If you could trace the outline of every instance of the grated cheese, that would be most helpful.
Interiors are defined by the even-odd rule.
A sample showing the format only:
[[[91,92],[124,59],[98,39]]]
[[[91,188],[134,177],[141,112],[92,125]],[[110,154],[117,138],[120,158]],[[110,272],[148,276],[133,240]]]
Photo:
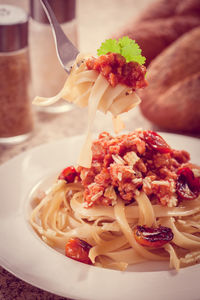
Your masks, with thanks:
[[[139,162],[139,158],[140,159],[134,151],[130,151],[132,152],[127,152],[125,156],[123,158],[128,164],[128,165],[133,167],[138,160]]]

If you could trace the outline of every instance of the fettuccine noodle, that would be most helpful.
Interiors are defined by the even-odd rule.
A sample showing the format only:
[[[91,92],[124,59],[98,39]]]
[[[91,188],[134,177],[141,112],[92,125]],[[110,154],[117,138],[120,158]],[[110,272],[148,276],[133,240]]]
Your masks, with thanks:
[[[149,260],[170,260],[170,266],[177,269],[181,266],[186,266],[195,263],[200,254],[200,237],[190,234],[191,229],[196,232],[199,232],[200,213],[200,198],[196,199],[192,201],[183,203],[180,207],[168,208],[158,204],[152,205],[146,195],[142,191],[137,198],[137,202],[143,203],[139,205],[135,203],[125,206],[122,200],[119,198],[116,205],[112,207],[99,206],[88,209],[84,207],[83,188],[76,184],[67,184],[63,181],[59,180],[51,189],[32,212],[30,220],[32,226],[46,243],[55,248],[63,250],[68,240],[73,237],[78,237],[85,240],[93,246],[89,253],[89,257],[94,264],[120,269],[124,269],[129,265]],[[133,235],[132,228],[139,223],[146,225],[159,224],[170,227],[174,234],[173,244],[167,244],[155,254],[153,249],[146,249],[138,244],[135,240]],[[183,229],[179,228],[179,221],[187,223],[188,217],[191,223]],[[184,248],[184,256],[181,255]],[[169,256],[165,255],[168,251]],[[189,259],[186,258],[189,253]]]

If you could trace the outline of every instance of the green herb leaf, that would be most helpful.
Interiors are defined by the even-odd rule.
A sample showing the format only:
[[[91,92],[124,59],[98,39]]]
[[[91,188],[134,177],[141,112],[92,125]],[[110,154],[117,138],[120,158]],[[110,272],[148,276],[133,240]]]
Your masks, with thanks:
[[[108,53],[109,52],[116,53],[120,53],[120,47],[116,39],[108,39],[103,43],[102,43],[100,48],[97,51],[97,53],[100,57],[100,55],[104,55]]]
[[[130,39],[128,36],[125,36],[123,37],[118,40],[118,44],[119,44],[121,48],[123,48],[130,45],[132,46],[137,45],[138,47],[138,49],[140,49],[138,45],[138,44],[135,43],[135,40]],[[140,51],[139,55],[141,53],[141,49]]]
[[[139,55],[134,57],[133,56],[133,61],[137,62],[141,65],[143,65],[145,63],[146,59],[147,58],[141,55]]]
[[[126,62],[135,61],[133,62],[138,62],[140,64],[144,64],[146,59],[145,57],[141,55],[141,50],[138,45],[138,44],[134,43],[136,44],[130,45],[125,46],[127,47],[122,48],[121,52],[121,56],[122,55],[126,58]]]
[[[128,36],[124,36],[117,41],[116,39],[109,39],[105,41],[97,51],[98,56],[107,54],[108,52],[117,53],[118,53],[125,57],[126,61],[127,62],[128,62],[132,61],[137,62],[142,65],[143,64],[144,64],[146,59],[145,57],[141,55],[141,50],[139,46],[135,41],[131,39]]]

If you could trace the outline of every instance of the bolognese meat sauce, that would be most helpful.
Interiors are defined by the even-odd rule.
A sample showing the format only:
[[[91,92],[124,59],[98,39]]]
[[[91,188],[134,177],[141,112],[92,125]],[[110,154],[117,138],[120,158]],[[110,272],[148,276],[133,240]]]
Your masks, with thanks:
[[[97,58],[93,57],[86,60],[86,65],[89,70],[95,70],[101,73],[109,82],[111,86],[115,87],[119,83],[123,84],[135,90],[147,86],[147,83],[145,79],[146,67],[136,62],[131,61],[127,63],[125,58],[121,55],[117,53],[107,53],[106,55],[102,55]]]
[[[81,183],[84,187],[84,203],[85,207],[90,207],[94,205],[114,206],[118,196],[127,204],[133,202],[136,195],[142,191],[148,196],[150,200],[169,207],[177,206],[179,199],[185,199],[188,197],[193,199],[199,195],[199,184],[200,180],[191,175],[192,170],[179,171],[187,164],[190,158],[189,154],[185,151],[175,150],[171,148],[161,136],[152,131],[137,130],[130,133],[115,137],[106,132],[102,132],[97,140],[92,143],[92,160],[91,167],[87,168],[79,166],[76,171],[80,174]],[[191,193],[186,196],[186,190],[189,186]]]

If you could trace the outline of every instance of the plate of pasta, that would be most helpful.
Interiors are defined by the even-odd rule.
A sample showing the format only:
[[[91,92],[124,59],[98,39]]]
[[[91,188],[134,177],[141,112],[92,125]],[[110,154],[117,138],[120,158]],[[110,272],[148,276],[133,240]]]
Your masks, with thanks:
[[[69,184],[62,177],[65,172],[60,172],[67,166],[74,166],[84,137],[78,136],[37,147],[14,158],[0,167],[1,183],[0,237],[2,242],[0,249],[0,261],[2,266],[20,278],[38,287],[56,294],[74,299],[132,299],[133,295],[140,299],[198,299],[199,291],[198,279],[200,274],[198,262],[199,249],[196,245],[198,241],[198,235],[194,235],[193,241],[187,241],[195,231],[185,229],[192,224],[186,224],[189,219],[192,223],[193,229],[197,227],[195,223],[199,210],[197,203],[198,199],[183,200],[181,205],[163,205],[159,211],[158,204],[146,190],[147,197],[152,200],[153,212],[156,216],[156,221],[164,227],[171,227],[176,240],[162,245],[162,250],[153,250],[153,246],[144,245],[145,252],[141,254],[134,253],[135,259],[130,252],[131,241],[124,242],[124,235],[120,234],[116,220],[112,213],[116,214],[117,220],[124,222],[121,210],[125,212],[125,218],[132,229],[136,223],[151,225],[152,216],[138,215],[139,201],[139,195],[135,195],[136,202],[130,201],[128,195],[121,193],[119,197],[126,200],[114,204],[114,210],[112,203],[101,202],[101,213],[97,214],[100,199],[90,197],[81,208],[82,200],[79,179],[69,179],[69,173],[67,173]],[[183,149],[190,153],[192,165],[185,161],[184,168],[192,168],[196,177],[198,172],[193,166],[199,164],[199,140],[194,138],[164,133],[159,135],[173,148],[178,150],[175,155],[180,164],[182,152],[182,160],[189,160]],[[66,256],[64,250],[59,249],[69,240],[69,233],[71,238],[77,236],[94,247],[94,241],[99,242],[98,255],[94,250],[91,254],[90,259],[92,263],[85,261],[80,262]],[[52,199],[53,194],[55,207],[49,207],[45,204],[46,210],[45,219],[55,210],[60,219],[56,223],[58,228],[53,227],[54,221],[47,220],[49,228],[45,228],[45,221],[38,221],[42,214],[38,215],[38,206],[43,206],[42,202]],[[57,193],[66,193],[66,187],[71,184],[69,197],[76,196],[72,201],[69,221],[63,219],[62,212],[66,210],[67,205],[66,198]],[[177,268],[176,264],[170,268],[170,257],[173,264],[173,250],[170,254],[169,244],[171,244],[178,257],[189,257]],[[174,244],[182,242],[177,240],[176,229],[182,235],[185,231],[186,240],[182,243],[192,243],[191,249],[189,244],[181,247]],[[123,164],[119,157],[113,159],[113,164],[125,166],[129,164]],[[56,203],[56,198],[62,199],[66,205]],[[62,228],[65,222],[69,222],[67,231]],[[136,187],[140,192],[139,181],[135,180]],[[99,227],[97,231],[92,229],[88,231],[88,227]],[[194,256],[187,253],[195,253],[195,260],[189,262]],[[145,205],[148,205],[147,200],[143,195]],[[163,221],[166,215],[163,210],[167,210],[167,218]],[[63,232],[66,237],[64,244],[63,242]],[[141,136],[141,130],[135,132]],[[62,233],[58,234],[54,232],[60,230]],[[90,199],[97,202],[91,204]],[[169,152],[163,154],[166,158]],[[77,213],[72,215],[72,209]],[[127,255],[122,260],[121,255]],[[102,139],[107,134],[103,133]],[[164,256],[160,261],[159,256]],[[84,250],[88,247],[84,244]],[[167,258],[164,252],[168,253]],[[96,221],[100,214],[100,219]],[[99,232],[99,228],[104,229]],[[176,250],[180,247],[181,251]]]
[[[50,98],[36,97],[33,104],[45,106],[50,105],[62,98],[80,107],[88,107],[88,123],[85,136],[76,136],[54,143],[41,146],[18,156],[0,167],[1,183],[0,238],[3,242],[0,249],[0,261],[3,267],[32,284],[59,295],[75,299],[99,300],[126,299],[185,299],[195,300],[200,291],[198,283],[200,255],[200,188],[199,141],[194,138],[164,133],[159,133],[146,129],[137,129],[130,132],[121,132],[125,128],[120,115],[131,110],[141,102],[136,91],[147,86],[145,60],[137,43],[125,36],[117,41],[110,39],[104,42],[97,51],[99,57],[78,54],[64,86],[58,94]],[[112,115],[113,125],[115,133],[101,132],[94,138],[92,134],[96,111]]]

